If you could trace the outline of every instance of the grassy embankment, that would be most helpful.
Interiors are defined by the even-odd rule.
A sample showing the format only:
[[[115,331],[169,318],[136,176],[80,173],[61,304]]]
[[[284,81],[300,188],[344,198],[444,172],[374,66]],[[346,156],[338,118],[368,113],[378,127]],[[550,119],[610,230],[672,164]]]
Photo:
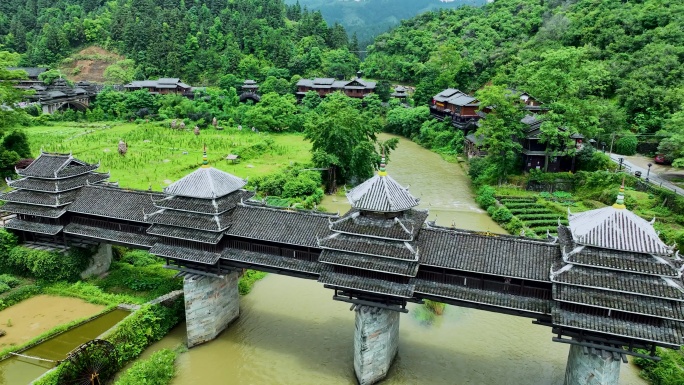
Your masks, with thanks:
[[[310,161],[310,145],[301,134],[267,134],[229,128],[219,131],[212,128],[203,130],[199,136],[194,135],[191,129],[173,130],[169,128],[168,123],[154,122],[140,124],[115,122],[93,123],[70,123],[66,122],[47,126],[41,126],[26,128],[33,154],[37,156],[39,151],[69,153],[87,162],[100,162],[100,172],[111,171],[111,181],[118,181],[120,186],[136,189],[152,189],[157,191],[194,170],[202,164],[202,147],[206,144],[210,164],[214,167],[243,178],[267,175],[295,162],[304,163]],[[124,157],[117,152],[120,138],[128,144],[128,151]],[[224,159],[229,154],[239,154],[242,160],[236,164]]]

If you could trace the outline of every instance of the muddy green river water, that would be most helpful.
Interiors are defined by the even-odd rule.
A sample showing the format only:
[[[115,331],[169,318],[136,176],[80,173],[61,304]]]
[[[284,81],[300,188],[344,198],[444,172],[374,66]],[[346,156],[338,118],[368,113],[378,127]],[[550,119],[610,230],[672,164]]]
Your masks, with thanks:
[[[240,318],[216,339],[180,355],[178,361],[178,374],[172,385],[215,384],[252,384],[257,385],[286,384],[309,385],[332,384],[356,385],[353,367],[354,312],[349,311],[349,304],[332,301],[332,292],[316,282],[271,274],[257,284],[252,292],[241,299]],[[553,343],[550,329],[532,324],[529,319],[451,306],[446,307],[444,315],[429,322],[421,321],[422,308],[418,305],[409,305],[410,313],[401,315],[399,353],[383,385],[414,384],[499,384],[522,385],[539,384],[562,385],[569,345]],[[481,231],[504,232],[474,202],[468,179],[459,165],[446,162],[436,155],[402,138],[399,146],[387,168],[389,175],[404,185],[410,185],[410,191],[421,200],[421,207],[430,209],[430,220],[436,219],[437,224]],[[161,341],[146,351],[144,357],[163,347],[174,347],[185,342],[185,325],[180,325]],[[626,385],[647,384],[637,376],[639,371],[630,364],[622,367],[620,383]],[[322,205],[330,210],[344,213],[349,207],[344,197],[327,197]]]

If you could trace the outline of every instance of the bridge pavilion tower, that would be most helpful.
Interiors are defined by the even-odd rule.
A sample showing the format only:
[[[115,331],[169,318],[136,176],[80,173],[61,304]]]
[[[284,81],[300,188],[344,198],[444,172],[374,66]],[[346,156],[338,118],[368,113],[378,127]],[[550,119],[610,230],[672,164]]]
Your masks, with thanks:
[[[650,350],[654,355],[656,346],[660,346],[678,349],[684,342],[684,283],[682,279],[684,261],[659,239],[652,222],[648,222],[626,209],[624,202],[624,184],[620,190],[616,204],[605,208],[569,215],[569,226],[558,226],[562,258],[551,270],[554,305],[551,311],[553,332],[559,336],[553,340],[571,344],[566,371],[565,385],[617,385],[621,360],[626,362],[626,354],[641,355],[632,349],[638,348]]]
[[[399,326],[399,313],[408,311],[404,307],[414,296],[414,286],[409,280],[417,275],[419,264],[419,252],[415,241],[428,212],[414,209],[419,201],[386,173],[384,156],[377,175],[356,187],[346,194],[353,208],[345,215],[329,225],[330,233],[318,241],[322,251],[318,261],[323,263],[319,281],[335,292],[333,299],[353,303],[355,310],[354,366],[357,378],[361,385],[376,383],[385,377],[398,350]]]
[[[202,167],[163,189],[167,197],[153,202],[158,211],[146,215],[146,220],[153,225],[146,232],[158,237],[159,241],[150,248],[150,253],[165,258],[184,262],[184,291],[188,347],[192,347],[213,339],[239,316],[238,269],[220,268],[219,261],[224,245],[220,243],[224,236],[224,231],[230,227],[232,210],[244,199],[249,199],[254,193],[241,188],[248,182],[240,178],[209,166],[205,149]],[[210,266],[216,268],[215,272],[208,271]]]
[[[7,202],[1,210],[16,214],[15,218],[6,223],[5,227],[17,231],[25,241],[33,241],[44,240],[58,243],[63,236],[62,230],[67,221],[64,217],[68,207],[74,200],[80,188],[89,184],[94,184],[104,181],[109,178],[109,174],[94,172],[99,168],[99,164],[89,164],[74,158],[71,154],[41,153],[27,168],[15,170],[21,178],[15,180],[7,179],[7,183],[13,190],[0,195],[0,199]]]

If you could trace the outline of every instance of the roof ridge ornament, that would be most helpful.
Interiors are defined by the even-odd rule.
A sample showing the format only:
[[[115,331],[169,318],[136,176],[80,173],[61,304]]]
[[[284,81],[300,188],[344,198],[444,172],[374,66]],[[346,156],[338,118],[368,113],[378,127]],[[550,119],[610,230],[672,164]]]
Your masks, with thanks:
[[[625,196],[624,198],[625,184],[625,176],[623,176],[622,184],[621,184],[617,197],[615,204],[612,205],[613,208],[618,209],[626,209],[624,202]]]
[[[379,169],[378,175],[382,177],[387,176],[386,167],[386,162],[385,151],[383,147],[383,152],[382,154],[381,161]]]
[[[202,168],[207,168],[211,167],[208,165],[208,160],[206,147],[206,143],[205,142],[203,149],[203,155]]]

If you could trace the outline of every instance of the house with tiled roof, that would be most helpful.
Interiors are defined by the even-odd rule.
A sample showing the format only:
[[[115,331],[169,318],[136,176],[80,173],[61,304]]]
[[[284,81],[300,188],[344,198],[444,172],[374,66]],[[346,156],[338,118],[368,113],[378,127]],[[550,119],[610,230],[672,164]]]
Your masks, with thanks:
[[[177,94],[188,95],[192,93],[191,91],[192,87],[188,84],[184,83],[178,78],[161,78],[157,80],[152,80],[132,81],[131,83],[124,85],[125,90],[130,91],[145,89],[154,94]]]
[[[349,80],[337,80],[333,78],[302,79],[298,81],[296,95],[299,100],[309,91],[316,91],[322,97],[333,92],[339,91],[350,97],[357,98],[362,98],[374,92],[376,87],[376,82],[361,79],[361,73],[358,73],[356,78]]]

